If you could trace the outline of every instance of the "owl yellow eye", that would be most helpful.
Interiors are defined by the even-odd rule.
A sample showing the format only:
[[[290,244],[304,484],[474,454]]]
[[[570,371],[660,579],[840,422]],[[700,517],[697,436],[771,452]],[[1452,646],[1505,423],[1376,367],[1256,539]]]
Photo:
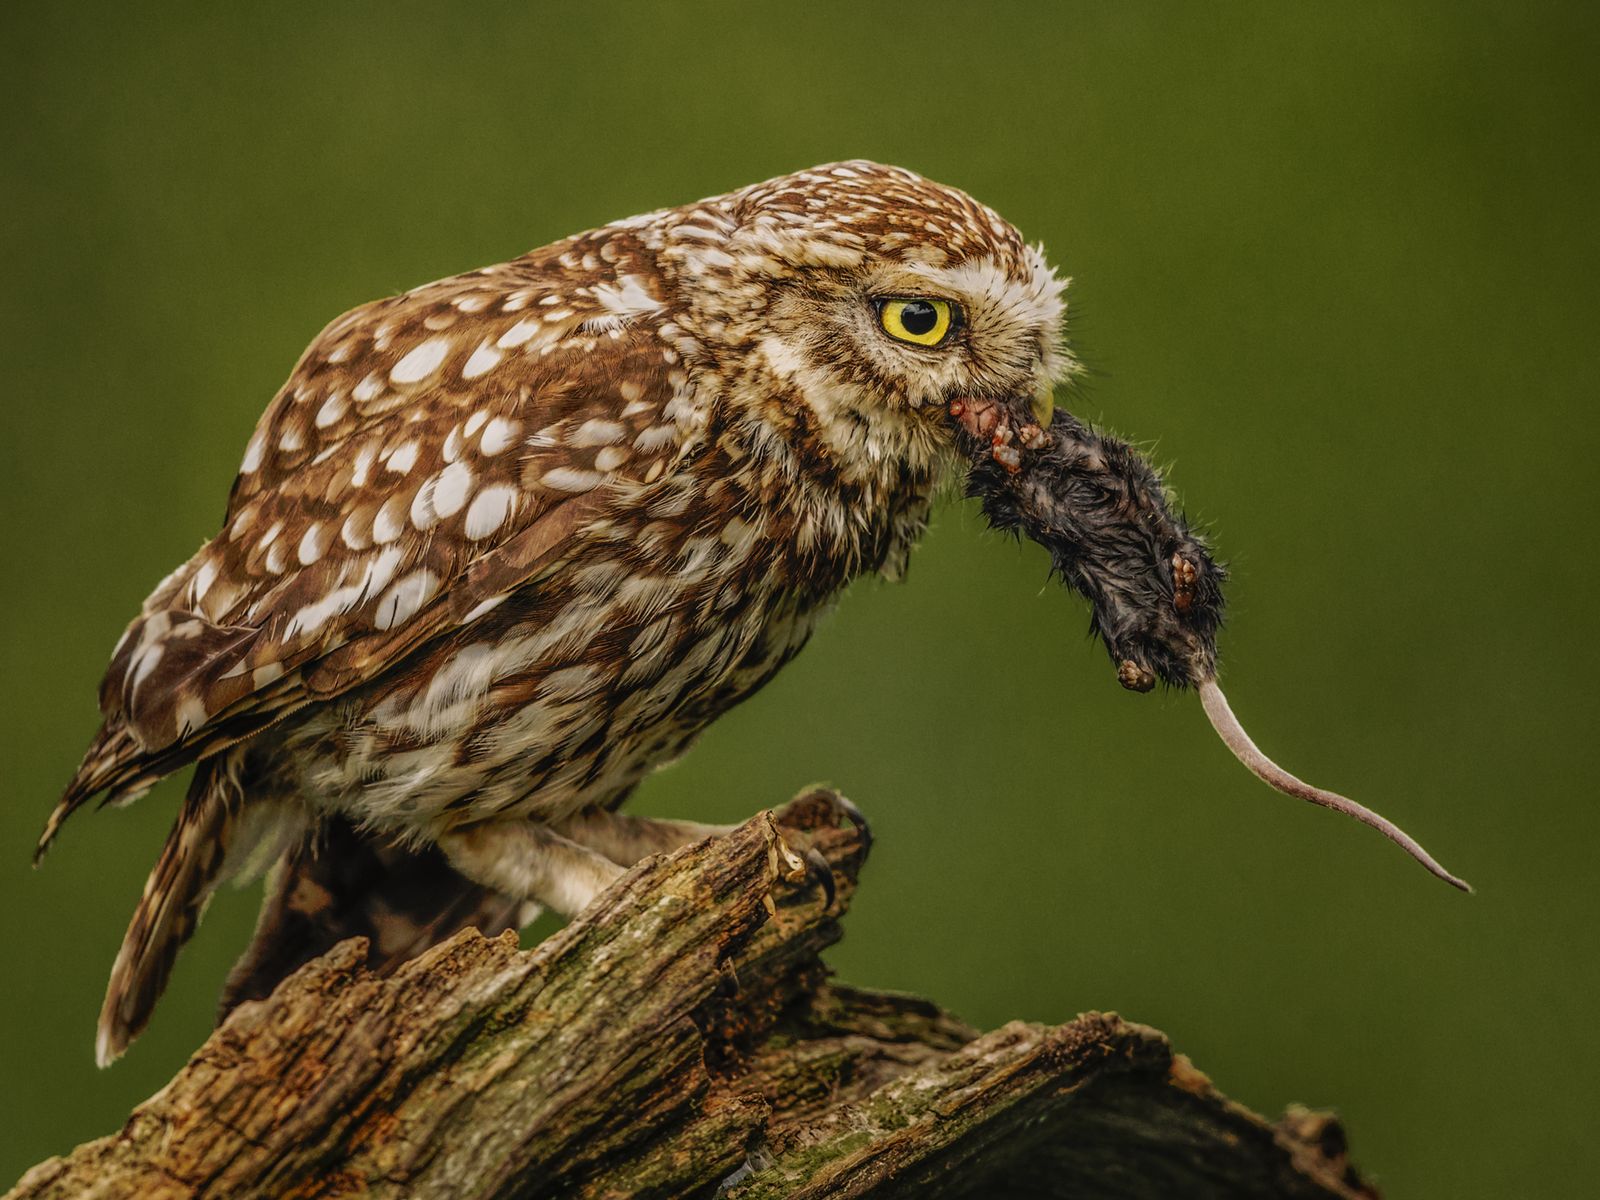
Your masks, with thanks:
[[[880,324],[886,333],[897,340],[923,346],[931,347],[940,345],[950,333],[955,319],[955,307],[948,301],[937,299],[889,299],[880,302],[879,309]]]

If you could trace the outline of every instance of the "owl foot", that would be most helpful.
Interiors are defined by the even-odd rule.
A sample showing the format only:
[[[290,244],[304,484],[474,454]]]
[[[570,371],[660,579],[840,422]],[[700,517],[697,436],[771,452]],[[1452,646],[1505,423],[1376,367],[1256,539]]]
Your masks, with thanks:
[[[454,869],[474,882],[520,900],[540,904],[565,917],[574,917],[623,874],[624,868],[600,854],[565,837],[546,826],[531,821],[507,820],[483,822],[444,834],[437,843]]]
[[[785,878],[794,883],[805,877],[822,890],[825,910],[833,908],[837,893],[833,869],[824,856],[812,843],[817,834],[836,829],[845,821],[854,826],[863,857],[870,848],[872,837],[868,822],[857,806],[832,789],[815,788],[797,797],[771,815],[781,835],[788,855],[799,860],[803,867],[796,865]]]
[[[777,912],[772,890],[780,881],[795,883],[806,877],[813,868],[809,867],[807,858],[790,845],[786,832],[778,827],[772,814],[765,815],[765,831],[767,842],[769,885],[763,896],[763,903],[771,917]],[[832,897],[832,878],[829,870],[829,903]]]
[[[870,850],[873,839],[870,825],[862,812],[852,801],[831,788],[817,787],[803,793],[774,812],[774,816],[780,826],[805,832],[836,828],[846,820],[854,827],[862,844],[863,854]]]
[[[625,868],[653,854],[667,853],[706,838],[731,833],[736,826],[630,815],[600,808],[587,808],[569,817],[555,827],[561,835],[594,851]]]
[[[824,911],[830,910],[833,906],[836,898],[836,886],[831,866],[815,847],[808,847],[802,855],[805,865],[807,877],[822,890],[824,897]]]

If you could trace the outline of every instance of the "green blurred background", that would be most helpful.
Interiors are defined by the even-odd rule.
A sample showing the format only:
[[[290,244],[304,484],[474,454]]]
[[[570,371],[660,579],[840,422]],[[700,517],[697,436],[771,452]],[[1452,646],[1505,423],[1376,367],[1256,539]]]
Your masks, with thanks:
[[[1125,694],[1086,631],[1085,607],[1046,581],[1043,554],[987,533],[970,505],[942,509],[904,587],[862,583],[785,675],[643,790],[640,810],[731,821],[827,778],[870,810],[881,838],[834,965],[851,982],[925,992],[982,1026],[1106,1007],[1162,1028],[1234,1097],[1271,1114],[1293,1099],[1342,1111],[1359,1160],[1393,1197],[1580,1195],[1600,1093],[1596,923],[1595,509],[1599,24],[1593,4],[1042,4],[280,5],[252,14],[214,5],[23,6],[0,16],[2,131],[0,729],[7,795],[0,817],[0,1179],[115,1126],[204,1038],[220,979],[253,923],[254,890],[220,897],[144,1040],[111,1072],[92,1067],[92,1029],[107,969],[180,793],[170,782],[133,809],[74,822],[42,873],[27,870],[28,847],[95,725],[94,690],[111,646],[149,587],[212,532],[251,425],[312,334],[353,303],[510,256],[575,230],[823,161],[860,155],[910,166],[993,204],[1074,276],[1072,338],[1094,373],[1075,408],[1151,446],[1234,568],[1224,669],[1235,705],[1269,753],[1399,819],[1480,891],[1456,895],[1367,829],[1272,795],[1231,762],[1189,696]]]

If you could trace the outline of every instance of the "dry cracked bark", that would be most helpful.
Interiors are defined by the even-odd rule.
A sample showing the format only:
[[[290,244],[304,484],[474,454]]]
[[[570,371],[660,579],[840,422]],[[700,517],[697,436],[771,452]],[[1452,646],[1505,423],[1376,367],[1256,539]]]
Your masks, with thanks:
[[[787,1197],[1374,1197],[1346,1161],[1342,1131],[1332,1117],[1295,1109],[1275,1126],[1226,1099],[1156,1031],[1098,1013],[1054,1027],[1015,1023],[982,1035],[923,1000],[832,985],[818,954],[837,939],[865,849],[853,830],[832,827],[833,804],[815,792],[778,814],[786,828],[803,830],[836,871],[839,897],[828,912],[816,887],[775,880],[778,828],[766,813],[724,838],[639,864],[588,913],[531,951],[467,931],[383,979],[366,972],[362,945],[348,942],[296,973],[268,999],[240,1006],[161,1092],[135,1110],[123,1130],[31,1169],[10,1197],[447,1197],[454,1198]]]

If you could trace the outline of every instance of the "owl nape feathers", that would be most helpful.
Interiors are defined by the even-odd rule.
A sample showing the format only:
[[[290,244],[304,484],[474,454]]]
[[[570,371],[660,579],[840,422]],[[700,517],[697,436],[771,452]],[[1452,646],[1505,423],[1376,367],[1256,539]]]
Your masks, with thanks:
[[[113,967],[96,1043],[99,1062],[113,1061],[145,1025],[181,947],[219,883],[269,873],[261,922],[224,995],[224,1007],[256,995],[343,936],[368,935],[373,968],[386,969],[470,924],[495,932],[527,922],[542,907],[574,915],[639,858],[722,832],[718,826],[626,816],[618,808],[643,776],[681,755],[710,721],[757,690],[797,652],[846,584],[866,572],[898,576],[941,482],[963,474],[993,523],[1041,541],[1065,582],[1085,595],[1126,686],[1196,685],[1229,744],[1271,783],[1323,804],[1332,801],[1271,766],[1218,712],[1214,670],[1222,572],[1172,509],[1158,475],[1128,447],[1050,409],[1052,391],[1078,370],[1063,340],[1064,282],[1007,221],[963,193],[897,168],[853,162],[820,167],[582,233],[512,260],[361,306],[334,321],[312,342],[250,437],[219,534],[157,586],[116,647],[99,695],[103,724],[41,837],[40,853],[84,801],[126,804],[187,764],[195,775]]]

